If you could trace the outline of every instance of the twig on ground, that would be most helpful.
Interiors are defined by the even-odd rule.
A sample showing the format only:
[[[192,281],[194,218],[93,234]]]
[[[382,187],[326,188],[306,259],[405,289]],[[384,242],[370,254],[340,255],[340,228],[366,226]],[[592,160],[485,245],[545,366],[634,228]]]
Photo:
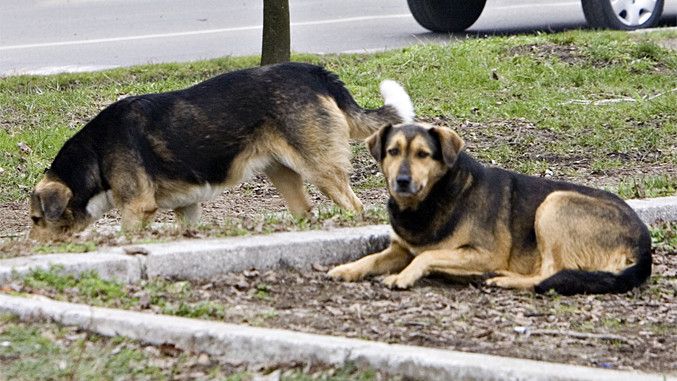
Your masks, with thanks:
[[[582,339],[589,339],[612,340],[620,341],[628,344],[632,344],[631,340],[623,336],[612,334],[589,333],[565,330],[566,331],[543,329],[533,329],[526,327],[515,327],[514,331],[518,333],[529,335],[541,335],[560,336],[564,336]]]
[[[15,238],[19,237],[23,235],[22,233],[10,233],[6,234],[0,235],[0,239],[9,238]]]
[[[634,98],[628,97],[622,97],[624,98],[619,98],[603,99],[595,101],[588,100],[574,99],[564,102],[560,103],[560,105],[580,104],[581,105],[592,105],[596,106],[613,104],[627,102],[631,103],[640,101]],[[640,100],[650,101],[667,94],[677,91],[677,88],[674,88],[668,91],[649,96],[643,96]]]

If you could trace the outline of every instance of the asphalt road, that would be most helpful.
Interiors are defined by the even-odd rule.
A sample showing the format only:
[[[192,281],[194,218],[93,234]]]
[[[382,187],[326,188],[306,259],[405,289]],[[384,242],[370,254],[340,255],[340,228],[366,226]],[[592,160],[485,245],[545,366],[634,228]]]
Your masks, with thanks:
[[[261,44],[262,0],[3,0],[0,9],[0,74],[35,73],[42,74],[66,71],[83,71],[138,64],[197,60],[229,55],[259,54]],[[292,50],[299,52],[330,53],[341,52],[366,52],[404,46],[424,41],[447,42],[464,36],[431,33],[419,26],[410,14],[405,0],[290,0],[292,31]],[[579,0],[488,0],[482,17],[468,30],[476,34],[515,33],[542,30],[558,30],[586,26]],[[667,0],[677,7],[677,0]]]

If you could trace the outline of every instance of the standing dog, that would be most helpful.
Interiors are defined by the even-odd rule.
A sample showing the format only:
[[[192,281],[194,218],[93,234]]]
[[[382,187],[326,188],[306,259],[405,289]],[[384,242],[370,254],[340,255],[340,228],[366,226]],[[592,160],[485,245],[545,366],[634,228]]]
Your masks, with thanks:
[[[32,239],[50,239],[81,230],[112,207],[120,208],[123,230],[135,230],[147,224],[158,209],[174,209],[180,222],[191,224],[199,220],[200,202],[211,199],[226,187],[237,185],[255,171],[263,171],[279,191],[294,215],[304,216],[312,209],[302,181],[307,180],[342,208],[361,211],[362,205],[349,186],[350,155],[349,138],[363,139],[385,125],[412,120],[413,107],[404,89],[393,81],[384,81],[380,86],[386,105],[372,111],[359,107],[337,76],[317,66],[299,63],[285,63],[227,73],[180,91],[129,97],[114,103],[102,111],[81,130],[65,143],[31,196]]]
[[[632,209],[622,200],[611,193],[582,186],[527,176],[496,168],[486,168],[464,152],[464,141],[449,129],[413,124],[407,124],[395,127],[387,126],[371,136],[367,141],[371,154],[380,164],[391,197],[388,202],[390,221],[394,232],[390,247],[383,251],[332,269],[328,276],[348,281],[354,281],[369,275],[396,273],[383,279],[386,285],[397,288],[409,288],[420,278],[432,272],[461,276],[492,274],[487,284],[508,288],[527,289],[542,293],[552,289],[561,294],[625,292],[643,283],[651,274],[651,239],[647,228]]]

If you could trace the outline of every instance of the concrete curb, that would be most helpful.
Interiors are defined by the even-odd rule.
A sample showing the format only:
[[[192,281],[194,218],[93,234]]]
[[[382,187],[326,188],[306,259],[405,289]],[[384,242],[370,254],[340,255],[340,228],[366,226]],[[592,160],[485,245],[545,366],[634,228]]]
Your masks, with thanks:
[[[142,246],[150,252],[144,260],[146,274],[150,277],[163,276],[194,280],[209,279],[230,272],[235,272],[251,269],[307,268],[314,263],[325,265],[349,261],[383,249],[388,245],[390,228],[386,225],[377,225],[358,228],[349,228],[321,231],[280,233],[267,236],[243,237],[216,240],[186,241]]]
[[[8,282],[14,276],[20,276],[38,268],[48,268],[54,265],[62,266],[65,273],[76,274],[90,270],[98,272],[102,278],[115,279],[127,282],[135,282],[145,277],[165,276],[191,280],[209,279],[230,272],[235,272],[252,269],[306,268],[315,263],[323,265],[346,262],[383,249],[389,242],[390,227],[386,225],[371,226],[320,231],[278,233],[265,236],[256,236],[198,240],[185,240],[165,243],[134,245],[144,250],[148,255],[127,255],[123,247],[109,248],[101,251],[79,254],[49,254],[0,260],[0,284]],[[677,196],[627,201],[645,223],[649,224],[658,220],[677,221]]]
[[[13,258],[0,260],[0,284],[6,283],[17,277],[23,276],[36,269],[48,269],[53,266],[61,267],[61,273],[76,275],[88,271],[94,271],[101,277],[105,279],[116,279],[128,283],[138,282],[143,277],[143,267],[140,260],[133,256],[104,252],[94,252],[96,253],[72,254],[50,254]]]
[[[238,237],[218,239],[186,240],[166,243],[133,245],[146,255],[125,255],[125,247],[117,247],[95,252],[76,254],[52,254],[22,257],[0,260],[0,284],[6,283],[15,277],[24,275],[35,269],[45,269],[55,266],[61,267],[63,273],[78,274],[84,271],[96,271],[104,279],[115,279],[131,283],[146,277],[164,276],[190,280],[210,279],[231,272],[237,272],[253,268],[260,270],[286,268],[305,269],[316,263],[322,265],[346,262],[383,249],[388,245],[390,228],[387,224],[354,228],[346,228],[324,231],[278,233],[265,236]]]
[[[671,197],[666,197],[647,199],[641,199],[627,200],[627,202],[636,212],[642,220],[648,225],[660,220],[665,221],[677,221],[677,196],[673,196]]]
[[[120,335],[152,344],[170,343],[181,349],[207,353],[216,356],[225,356],[229,361],[240,362],[251,365],[298,362],[327,364],[341,366],[351,362],[411,378],[431,380],[580,380],[610,381],[625,380],[676,380],[666,375],[618,371],[503,357],[366,341],[362,340],[235,325],[217,322],[87,306],[50,300],[15,297],[0,294],[0,312],[16,315],[25,320],[48,319],[67,325],[74,325],[107,336]]]

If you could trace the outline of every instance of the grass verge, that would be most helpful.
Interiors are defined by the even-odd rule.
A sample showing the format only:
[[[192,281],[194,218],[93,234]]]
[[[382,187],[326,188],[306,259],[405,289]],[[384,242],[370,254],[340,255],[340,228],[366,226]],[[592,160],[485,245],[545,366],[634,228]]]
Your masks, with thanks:
[[[377,86],[382,79],[393,78],[403,83],[412,96],[419,116],[457,128],[465,136],[471,136],[476,129],[465,129],[467,121],[491,128],[494,123],[508,121],[511,139],[497,139],[474,153],[481,159],[535,174],[564,162],[556,175],[575,175],[579,166],[591,168],[590,173],[614,173],[623,168],[642,178],[642,168],[653,167],[675,188],[675,137],[677,133],[677,54],[658,44],[659,39],[675,38],[676,32],[634,35],[611,32],[572,31],[558,34],[468,39],[448,46],[422,45],[371,55],[296,55],[293,59],[321,64],[338,73],[361,104],[367,107],[381,106]],[[124,96],[183,88],[222,72],[256,65],[257,57],[220,59],[182,64],[145,65],[93,73],[7,77],[0,81],[0,164],[0,202],[23,199],[64,142],[105,106]],[[530,151],[527,158],[520,151],[523,139],[527,144],[544,134],[550,137],[537,152]],[[520,137],[519,125],[534,126],[526,135]]]
[[[121,337],[105,337],[85,332],[73,327],[64,327],[48,322],[23,323],[10,316],[0,314],[0,361],[2,365],[1,380],[102,380],[122,379],[163,380],[210,380],[243,381],[274,372],[277,380],[293,381],[318,380],[335,381],[352,379],[366,381],[384,378],[381,373],[368,369],[360,369],[351,365],[342,368],[312,367],[308,364],[289,364],[279,365],[271,364],[259,371],[248,371],[242,367],[205,354],[186,352],[167,344],[156,346],[148,345]]]

